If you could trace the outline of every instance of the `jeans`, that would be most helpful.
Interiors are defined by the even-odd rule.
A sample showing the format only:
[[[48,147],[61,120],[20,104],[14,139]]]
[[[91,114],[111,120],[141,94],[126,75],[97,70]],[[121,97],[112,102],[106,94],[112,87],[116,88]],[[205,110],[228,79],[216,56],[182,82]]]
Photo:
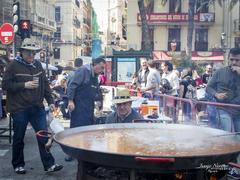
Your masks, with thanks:
[[[25,164],[24,159],[24,138],[27,126],[29,122],[30,122],[35,132],[37,132],[41,130],[47,130],[46,112],[45,111],[44,107],[33,106],[25,109],[25,110],[14,113],[11,114],[13,119],[13,129],[14,133],[13,135],[12,156],[12,164],[14,168],[21,166],[24,167]],[[48,139],[47,138],[43,138],[37,137],[38,146],[40,154],[41,160],[43,164],[45,170],[52,166],[55,162],[53,161],[55,161],[51,153],[46,151],[45,146],[46,143]]]
[[[192,114],[192,108],[190,103],[188,102],[183,102],[183,114],[184,116],[189,118],[189,120],[190,120],[192,116],[191,112]]]
[[[240,132],[240,115],[237,116],[233,116],[228,112],[224,110],[220,109],[218,109],[217,112],[218,128],[222,129],[226,131],[233,132]]]
[[[207,105],[207,110],[206,108],[208,115],[209,119],[209,123],[210,127],[214,128],[218,128],[219,123],[218,125],[217,114],[217,107],[213,105]],[[211,95],[207,93],[205,95],[205,99],[208,101],[212,102],[216,102],[215,96],[214,98],[212,95]]]

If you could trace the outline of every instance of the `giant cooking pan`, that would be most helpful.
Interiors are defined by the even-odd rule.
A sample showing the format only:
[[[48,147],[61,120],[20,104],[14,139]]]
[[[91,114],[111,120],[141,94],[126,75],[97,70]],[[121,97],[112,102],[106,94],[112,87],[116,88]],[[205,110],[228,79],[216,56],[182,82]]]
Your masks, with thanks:
[[[102,165],[109,165],[117,167],[151,170],[167,170],[190,169],[194,169],[200,167],[201,165],[220,164],[225,164],[236,159],[237,156],[240,151],[240,137],[236,135],[230,135],[229,132],[205,127],[187,125],[165,124],[133,123],[111,124],[87,126],[70,129],[59,133],[54,136],[54,140],[59,144],[60,144],[64,152],[71,156],[76,158],[81,161],[89,162]]]

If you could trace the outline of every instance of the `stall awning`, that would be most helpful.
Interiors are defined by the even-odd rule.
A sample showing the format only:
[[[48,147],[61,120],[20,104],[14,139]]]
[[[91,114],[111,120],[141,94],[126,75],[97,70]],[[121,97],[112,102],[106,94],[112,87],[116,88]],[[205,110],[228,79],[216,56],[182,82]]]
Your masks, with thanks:
[[[167,51],[153,51],[153,60],[157,60],[166,61],[173,59],[172,58],[168,53]]]
[[[204,52],[203,52],[196,51],[192,52],[192,60],[197,62],[206,61],[224,61],[224,52],[210,52],[212,51]],[[172,60],[172,56],[173,52],[167,51],[153,51],[153,60],[167,61]],[[180,58],[181,56],[181,52],[174,52],[175,56]]]
[[[224,52],[198,52],[194,51],[196,52],[192,52],[192,60],[195,61],[224,61]]]

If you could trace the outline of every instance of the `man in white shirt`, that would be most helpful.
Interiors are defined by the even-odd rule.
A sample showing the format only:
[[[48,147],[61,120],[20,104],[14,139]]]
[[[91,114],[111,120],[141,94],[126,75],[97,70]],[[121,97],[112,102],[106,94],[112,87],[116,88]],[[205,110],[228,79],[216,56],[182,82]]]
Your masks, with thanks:
[[[146,87],[147,79],[147,77],[149,73],[148,64],[147,66],[148,62],[147,64],[147,59],[143,57],[140,58],[141,67],[139,71],[138,72],[138,85],[141,89],[142,88]]]
[[[178,91],[180,86],[179,85],[179,79],[176,73],[174,72],[173,71],[173,66],[170,62],[166,61],[167,62],[163,62],[161,66],[162,70],[163,70],[162,79],[167,79],[170,84],[172,88],[170,92],[166,93],[166,94],[174,96],[178,96]]]
[[[150,60],[148,61],[149,73],[147,77],[147,80],[146,87],[141,89],[143,93],[150,94],[150,95],[152,96],[149,96],[154,98],[154,97],[159,91],[159,87],[161,80],[160,72],[156,69],[156,62],[152,61],[154,60]]]
[[[162,80],[165,79],[170,83],[171,89],[165,93],[172,96],[178,96],[178,91],[180,86],[179,83],[179,79],[176,73],[174,72],[173,71],[173,67],[171,63],[167,61],[163,63],[162,62],[161,67],[163,71]],[[172,112],[171,115],[173,119],[173,122],[176,123],[177,121],[177,115],[176,110],[177,102],[178,101],[174,100],[173,107],[168,107],[166,110],[166,114]]]

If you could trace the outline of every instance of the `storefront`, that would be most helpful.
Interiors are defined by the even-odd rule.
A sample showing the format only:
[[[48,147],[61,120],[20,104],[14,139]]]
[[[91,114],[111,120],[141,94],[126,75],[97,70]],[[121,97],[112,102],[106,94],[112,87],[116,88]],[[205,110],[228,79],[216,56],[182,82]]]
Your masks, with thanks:
[[[117,51],[113,50],[113,55],[111,56],[106,57],[107,64],[106,65],[106,74],[109,82],[127,83],[132,81],[132,75],[139,70],[140,66],[140,59],[141,57],[145,57],[147,58],[151,57],[151,53],[150,52],[142,51],[136,51],[131,49],[128,51]]]

